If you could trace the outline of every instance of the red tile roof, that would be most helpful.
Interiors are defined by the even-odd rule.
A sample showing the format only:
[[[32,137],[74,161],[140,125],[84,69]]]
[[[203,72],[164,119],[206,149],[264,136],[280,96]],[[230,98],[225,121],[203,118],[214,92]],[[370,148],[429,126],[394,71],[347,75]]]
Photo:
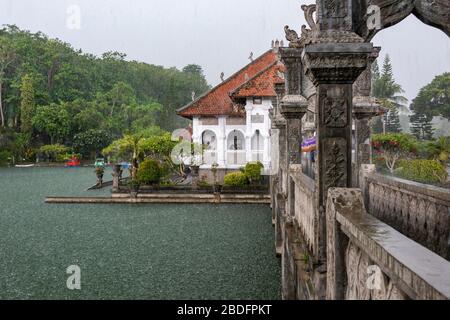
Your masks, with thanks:
[[[183,117],[190,118],[194,116],[236,115],[243,113],[238,106],[238,105],[233,102],[229,94],[234,90],[274,64],[278,59],[276,54],[273,50],[269,50],[239,71],[199,98],[181,109],[177,110],[177,114]]]
[[[231,94],[232,98],[259,97],[272,97],[276,96],[274,84],[279,83],[284,83],[283,74],[285,71],[285,67],[280,61],[276,61],[261,71],[252,78],[232,91]]]

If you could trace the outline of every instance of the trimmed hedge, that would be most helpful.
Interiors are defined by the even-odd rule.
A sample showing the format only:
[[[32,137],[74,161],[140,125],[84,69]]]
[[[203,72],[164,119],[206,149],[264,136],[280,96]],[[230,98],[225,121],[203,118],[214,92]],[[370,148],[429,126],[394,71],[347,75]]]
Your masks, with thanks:
[[[140,165],[137,171],[137,175],[136,177],[138,182],[145,185],[149,185],[158,184],[163,176],[163,170],[160,165],[158,161],[151,159],[145,159]]]
[[[435,160],[430,160],[416,159],[414,160],[400,160],[398,164],[398,168],[397,173],[399,177],[410,180],[422,183],[436,183],[446,181],[448,174],[444,166],[440,162]]]
[[[241,186],[245,186],[248,184],[248,180],[246,174],[242,172],[233,172],[225,175],[224,180],[224,185],[227,186],[235,186],[239,187]]]

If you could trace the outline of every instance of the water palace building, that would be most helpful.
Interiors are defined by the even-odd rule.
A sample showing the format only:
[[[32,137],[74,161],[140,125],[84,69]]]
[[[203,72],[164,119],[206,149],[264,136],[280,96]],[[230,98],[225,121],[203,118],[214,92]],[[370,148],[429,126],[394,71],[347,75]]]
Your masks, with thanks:
[[[279,61],[276,47],[264,53],[227,79],[223,80],[220,84],[177,111],[178,115],[192,120],[192,137],[193,143],[204,145],[203,159],[200,168],[201,173],[207,173],[211,168],[213,164],[217,164],[221,176],[228,171],[232,171],[244,166],[247,162],[260,161],[268,171],[271,162],[270,137],[271,122],[268,114],[275,103],[276,96],[274,85],[278,83],[284,83],[284,65]]]

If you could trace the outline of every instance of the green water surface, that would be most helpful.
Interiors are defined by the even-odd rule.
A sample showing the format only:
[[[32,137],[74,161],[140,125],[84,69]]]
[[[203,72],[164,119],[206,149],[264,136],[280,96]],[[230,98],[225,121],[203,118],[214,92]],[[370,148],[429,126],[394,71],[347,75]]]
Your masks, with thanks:
[[[109,195],[109,189],[97,191],[83,191],[95,182],[94,168],[0,168],[0,299],[280,299],[280,266],[274,252],[274,234],[269,207],[264,205],[161,205],[150,204],[132,205],[59,205],[43,203],[46,195]],[[77,264],[81,270],[81,290],[69,290],[66,285],[67,278],[66,267]],[[111,179],[108,172],[104,180]]]

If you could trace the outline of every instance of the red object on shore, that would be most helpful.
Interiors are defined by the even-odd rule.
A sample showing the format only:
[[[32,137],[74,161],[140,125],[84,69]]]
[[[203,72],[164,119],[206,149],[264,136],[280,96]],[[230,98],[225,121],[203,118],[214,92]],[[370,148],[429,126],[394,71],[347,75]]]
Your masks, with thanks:
[[[67,167],[76,167],[80,166],[80,162],[78,158],[75,156],[73,156],[66,164]]]

